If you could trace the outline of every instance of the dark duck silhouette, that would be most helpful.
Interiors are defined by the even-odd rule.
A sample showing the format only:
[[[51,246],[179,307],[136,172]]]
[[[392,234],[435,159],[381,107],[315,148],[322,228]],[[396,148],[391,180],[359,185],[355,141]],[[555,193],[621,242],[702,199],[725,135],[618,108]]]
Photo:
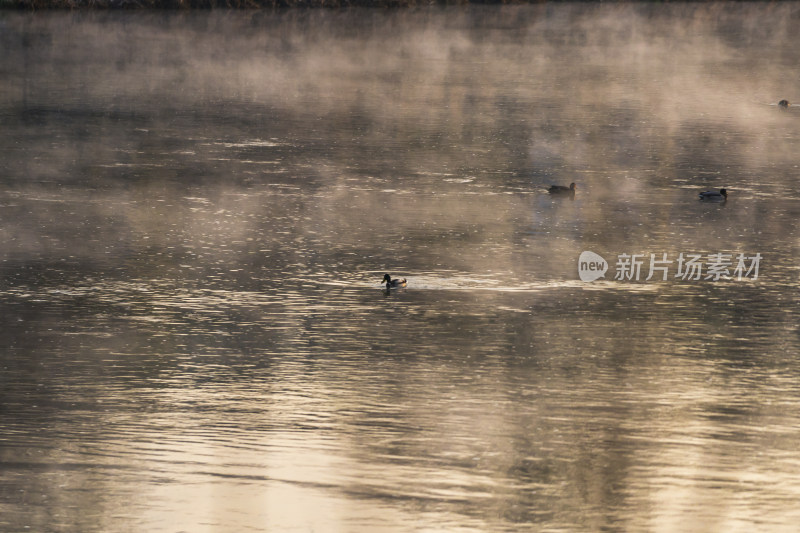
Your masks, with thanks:
[[[395,279],[393,280],[389,274],[385,274],[382,283],[386,283],[386,289],[393,288],[397,288],[406,287],[407,281],[405,278],[401,279]]]
[[[778,106],[783,110],[787,109],[790,105],[790,103],[788,100],[784,99],[778,102]]]
[[[573,181],[568,187],[560,185],[551,185],[548,191],[551,195],[566,195],[575,196],[576,185]]]
[[[711,190],[699,193],[699,199],[702,201],[712,201],[723,202],[727,200],[727,190],[723,188],[719,192]]]

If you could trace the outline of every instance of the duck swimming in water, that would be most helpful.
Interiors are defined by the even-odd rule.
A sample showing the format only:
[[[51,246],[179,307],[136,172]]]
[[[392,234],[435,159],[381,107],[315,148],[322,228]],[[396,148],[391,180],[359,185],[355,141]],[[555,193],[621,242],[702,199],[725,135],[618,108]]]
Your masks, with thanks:
[[[401,279],[396,279],[392,280],[389,274],[385,274],[382,283],[386,283],[386,289],[393,288],[397,288],[406,287],[407,281],[405,278]]]
[[[551,185],[547,192],[553,195],[569,195],[574,196],[576,188],[576,184],[573,182],[568,187],[560,185]]]
[[[723,187],[719,192],[711,190],[699,193],[699,199],[702,201],[721,201],[723,202],[727,200],[727,191]]]
[[[784,110],[788,108],[790,105],[789,101],[785,99],[782,100],[778,102],[778,104],[779,107]]]

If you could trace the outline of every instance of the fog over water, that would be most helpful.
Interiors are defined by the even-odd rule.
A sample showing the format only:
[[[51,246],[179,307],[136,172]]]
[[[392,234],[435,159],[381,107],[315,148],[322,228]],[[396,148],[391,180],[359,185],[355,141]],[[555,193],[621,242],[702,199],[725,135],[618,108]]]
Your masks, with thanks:
[[[0,13],[0,340],[0,531],[793,531],[800,519],[798,261],[800,107],[779,108],[778,100],[797,101],[800,6],[793,3],[547,4],[528,6],[269,11]],[[609,263],[604,280],[581,281],[577,257],[590,250]],[[679,257],[698,254],[705,269],[697,280],[679,276]],[[623,255],[641,254],[641,276],[615,279]],[[713,280],[708,269],[715,254],[729,254],[728,276]],[[734,275],[738,255],[751,262],[759,254],[758,274]],[[380,283],[384,273],[409,280],[406,288],[385,291]],[[726,202],[700,202],[699,191],[727,188]],[[549,195],[548,186],[577,184],[575,198]],[[648,269],[665,256],[668,279]]]

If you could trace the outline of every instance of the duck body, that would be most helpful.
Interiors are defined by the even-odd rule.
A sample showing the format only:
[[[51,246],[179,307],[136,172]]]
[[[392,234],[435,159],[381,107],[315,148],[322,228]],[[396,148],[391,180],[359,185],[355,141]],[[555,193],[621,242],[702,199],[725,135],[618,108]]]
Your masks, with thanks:
[[[723,187],[719,192],[711,190],[699,193],[699,199],[702,201],[714,201],[723,202],[727,200],[727,191]]]
[[[778,105],[781,109],[785,110],[786,109],[790,106],[790,104],[788,100],[787,100],[784,99],[779,101]]]
[[[385,283],[387,289],[392,288],[401,288],[406,286],[407,282],[406,278],[400,279],[395,279],[393,280],[389,274],[385,274],[382,283]]]
[[[560,185],[551,185],[548,191],[551,195],[569,195],[574,196],[576,189],[576,185],[573,181],[568,187]]]

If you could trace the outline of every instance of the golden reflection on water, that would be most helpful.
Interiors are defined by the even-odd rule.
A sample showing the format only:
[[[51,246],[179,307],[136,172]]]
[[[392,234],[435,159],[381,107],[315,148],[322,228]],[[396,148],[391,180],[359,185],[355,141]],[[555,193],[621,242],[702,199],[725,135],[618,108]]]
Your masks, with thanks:
[[[0,529],[111,531],[497,531],[540,530],[789,531],[798,523],[798,377],[796,147],[798,112],[773,105],[791,96],[797,46],[794,5],[582,5],[568,4],[449,9],[181,13],[10,14],[2,20],[6,81],[0,89],[5,187],[0,194],[3,345],[0,357]],[[616,281],[613,264],[603,280],[580,282],[576,260],[587,249],[612,262],[620,254],[761,253],[764,261],[757,281]],[[714,187],[732,191],[725,204],[701,204],[696,192]],[[578,182],[575,199],[551,197],[548,185]],[[406,289],[381,291],[384,272],[410,280]]]

